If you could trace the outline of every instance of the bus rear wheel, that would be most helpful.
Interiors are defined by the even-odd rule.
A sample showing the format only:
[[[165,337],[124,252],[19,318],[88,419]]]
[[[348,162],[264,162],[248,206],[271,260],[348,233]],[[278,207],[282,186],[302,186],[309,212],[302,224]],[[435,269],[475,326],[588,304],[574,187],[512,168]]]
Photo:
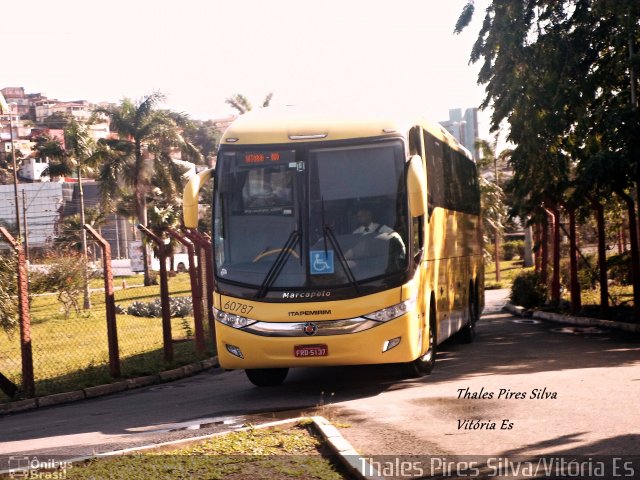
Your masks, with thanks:
[[[472,289],[469,298],[468,314],[469,316],[469,323],[458,332],[457,338],[460,343],[467,344],[471,343],[475,340],[476,334],[476,324],[479,318],[479,309],[477,297]]]
[[[277,386],[283,383],[288,373],[289,368],[265,368],[263,369],[246,369],[245,372],[249,380],[255,385],[259,387],[272,386]]]

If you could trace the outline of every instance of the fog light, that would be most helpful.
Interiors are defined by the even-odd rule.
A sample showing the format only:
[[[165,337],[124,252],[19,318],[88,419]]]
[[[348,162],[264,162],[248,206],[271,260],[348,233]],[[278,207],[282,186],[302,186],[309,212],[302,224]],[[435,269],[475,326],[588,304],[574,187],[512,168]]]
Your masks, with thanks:
[[[225,344],[227,351],[233,355],[242,359],[244,358],[242,353],[239,347],[233,346],[234,345]]]
[[[402,337],[398,337],[391,339],[384,342],[382,351],[385,352],[392,349],[398,345],[400,344],[401,338]]]

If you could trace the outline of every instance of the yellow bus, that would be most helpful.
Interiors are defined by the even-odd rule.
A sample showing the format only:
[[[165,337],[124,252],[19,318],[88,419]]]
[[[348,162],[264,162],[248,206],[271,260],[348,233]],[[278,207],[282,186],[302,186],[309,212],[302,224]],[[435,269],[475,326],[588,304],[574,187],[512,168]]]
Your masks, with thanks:
[[[221,140],[215,169],[192,177],[184,192],[184,222],[187,229],[198,226],[198,190],[212,176],[214,185],[213,239],[215,282],[214,308],[218,359],[223,369],[244,369],[251,383],[262,387],[283,383],[290,367],[302,367],[397,363],[413,377],[431,373],[438,345],[456,333],[465,343],[474,340],[476,323],[484,305],[484,287],[480,201],[476,167],[470,155],[443,127],[420,120],[404,121],[381,115],[309,113],[295,107],[265,109],[240,116],[227,130]]]

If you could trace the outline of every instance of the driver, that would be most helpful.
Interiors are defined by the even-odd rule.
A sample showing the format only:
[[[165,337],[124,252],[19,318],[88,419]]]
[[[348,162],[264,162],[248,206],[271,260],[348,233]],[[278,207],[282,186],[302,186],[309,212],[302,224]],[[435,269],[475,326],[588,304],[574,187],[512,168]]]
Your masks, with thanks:
[[[353,235],[367,237],[367,242],[364,238],[351,248],[345,252],[345,258],[351,260],[360,257],[367,257],[374,253],[371,249],[373,245],[368,241],[388,243],[386,249],[390,256],[404,258],[406,254],[406,248],[399,234],[393,229],[384,224],[378,223],[373,221],[373,217],[370,208],[362,207],[356,211],[356,218],[359,225],[353,232]]]
[[[356,219],[359,225],[353,232],[353,234],[360,235],[367,235],[371,233],[392,233],[394,230],[384,224],[380,224],[373,222],[371,210],[367,208],[359,208],[356,213]]]

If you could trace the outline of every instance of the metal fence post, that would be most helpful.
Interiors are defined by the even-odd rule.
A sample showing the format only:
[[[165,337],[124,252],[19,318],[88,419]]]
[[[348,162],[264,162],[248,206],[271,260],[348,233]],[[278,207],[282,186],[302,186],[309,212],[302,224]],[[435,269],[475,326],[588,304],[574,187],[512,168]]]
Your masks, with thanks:
[[[166,362],[172,362],[174,357],[172,333],[171,328],[171,317],[169,299],[168,278],[166,266],[166,253],[164,240],[156,235],[144,225],[138,224],[136,227],[155,243],[158,247],[158,252],[160,267],[160,288],[161,304],[164,354],[164,358]]]
[[[193,242],[187,238],[181,235],[170,227],[167,231],[171,236],[184,245],[187,249],[189,260],[189,272],[192,290],[192,298],[194,317],[196,349],[199,352],[204,352],[206,348],[204,340],[202,302],[202,290],[196,269],[194,259],[195,251]]]
[[[119,351],[117,328],[115,302],[111,261],[111,248],[109,243],[95,230],[89,224],[84,224],[84,228],[91,234],[102,249],[105,302],[109,359],[109,369],[111,377],[115,378],[119,378],[121,374]]]
[[[17,273],[18,289],[18,300],[20,323],[21,355],[22,359],[22,385],[24,393],[27,397],[34,397],[35,391],[31,330],[29,304],[28,281],[28,276],[25,253],[21,244],[14,239],[4,227],[0,227],[0,232],[5,239],[13,248],[17,254],[18,258],[18,269]]]
[[[186,236],[203,249],[205,253],[204,265],[205,269],[206,287],[207,315],[211,338],[214,346],[216,345],[215,326],[215,319],[213,309],[213,296],[214,286],[213,263],[212,246],[210,238],[196,230],[185,230]]]

